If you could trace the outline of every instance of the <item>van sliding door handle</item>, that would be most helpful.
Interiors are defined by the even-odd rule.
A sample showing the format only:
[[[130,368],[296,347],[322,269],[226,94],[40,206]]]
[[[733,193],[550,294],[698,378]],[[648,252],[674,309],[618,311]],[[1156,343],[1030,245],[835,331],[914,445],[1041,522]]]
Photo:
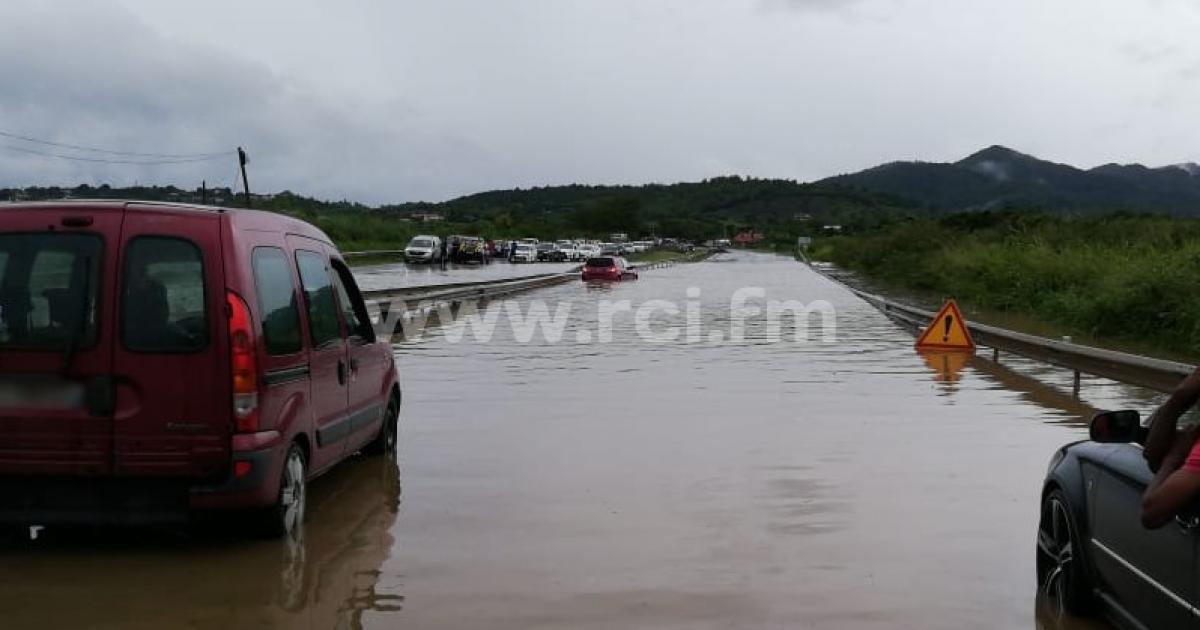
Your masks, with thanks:
[[[337,373],[338,381],[339,385],[344,385],[346,381],[346,364],[343,360],[339,359],[337,366]]]

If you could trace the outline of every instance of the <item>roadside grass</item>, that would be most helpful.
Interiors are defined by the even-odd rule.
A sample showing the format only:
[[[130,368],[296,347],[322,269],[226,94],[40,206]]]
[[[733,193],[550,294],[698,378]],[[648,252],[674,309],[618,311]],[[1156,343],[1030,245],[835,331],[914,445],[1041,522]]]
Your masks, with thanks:
[[[1180,355],[1200,358],[1200,221],[1153,216],[1114,216],[1095,218],[1066,218],[1027,213],[984,213],[968,216],[957,215],[939,220],[910,221],[870,233],[821,239],[809,253],[815,259],[829,261],[883,284],[911,291],[951,296],[994,313],[1035,318],[1082,337],[1128,341]]]
[[[676,250],[664,249],[652,249],[647,251],[633,253],[626,258],[631,262],[636,263],[643,263],[658,262],[683,258],[685,254]]]

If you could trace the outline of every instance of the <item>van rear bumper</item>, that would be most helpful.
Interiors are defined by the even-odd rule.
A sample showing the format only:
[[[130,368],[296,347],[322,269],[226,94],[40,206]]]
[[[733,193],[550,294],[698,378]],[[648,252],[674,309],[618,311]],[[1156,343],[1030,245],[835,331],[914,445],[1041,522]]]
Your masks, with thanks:
[[[221,484],[194,486],[190,489],[189,508],[196,510],[211,510],[249,508],[273,505],[279,488],[276,482],[280,477],[282,458],[278,457],[275,448],[268,447],[260,450],[250,451],[234,451],[229,478]],[[249,472],[239,477],[235,475],[239,462],[249,465]]]
[[[0,476],[0,524],[74,525],[145,525],[186,523],[192,511],[249,508],[271,505],[276,500],[282,459],[276,452],[278,446],[272,445],[257,450],[233,451],[229,477],[221,482],[196,484],[195,480],[66,476],[58,477]],[[271,443],[270,435],[255,434],[258,438],[242,445]],[[249,464],[249,471],[240,477],[235,475],[237,461]]]

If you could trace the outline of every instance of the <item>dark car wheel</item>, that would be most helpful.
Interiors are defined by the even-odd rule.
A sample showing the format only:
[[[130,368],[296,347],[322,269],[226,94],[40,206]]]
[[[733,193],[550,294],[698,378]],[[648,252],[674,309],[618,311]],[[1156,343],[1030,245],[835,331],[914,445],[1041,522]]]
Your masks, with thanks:
[[[398,408],[394,398],[388,404],[380,431],[373,441],[367,444],[362,451],[366,453],[375,455],[391,453],[395,451],[397,440]]]
[[[275,505],[265,509],[260,516],[260,529],[264,535],[274,538],[297,535],[305,518],[307,491],[307,470],[306,461],[302,450],[298,444],[294,443],[288,449],[281,474],[280,485]]]
[[[1043,503],[1038,533],[1037,554],[1037,572],[1039,591],[1056,610],[1060,616],[1066,613],[1084,615],[1092,612],[1091,585],[1082,560],[1082,542],[1078,536],[1079,530],[1070,505],[1064,494],[1058,490],[1053,490],[1046,497]]]

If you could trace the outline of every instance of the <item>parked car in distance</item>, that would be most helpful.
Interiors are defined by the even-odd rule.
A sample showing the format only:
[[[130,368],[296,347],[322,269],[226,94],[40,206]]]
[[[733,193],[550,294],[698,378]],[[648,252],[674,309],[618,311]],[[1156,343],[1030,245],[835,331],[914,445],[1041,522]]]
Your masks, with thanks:
[[[535,247],[525,243],[518,243],[510,256],[510,262],[515,263],[521,263],[519,262],[530,263],[537,262],[538,258],[538,253]]]
[[[608,281],[637,280],[638,276],[637,271],[631,268],[625,259],[618,257],[607,256],[591,258],[585,262],[581,275],[583,281]]]
[[[570,241],[559,241],[557,244],[557,250],[561,255],[562,261],[574,261],[579,260],[580,253],[576,245]]]
[[[602,243],[600,246],[602,256],[617,256],[621,255],[621,249],[619,245],[614,243]]]
[[[404,258],[406,262],[413,263],[439,263],[442,257],[441,240],[439,237],[431,235],[420,235],[413,238],[406,246],[404,252]]]
[[[490,264],[490,259],[486,241],[480,237],[468,236],[464,236],[459,239],[458,246],[455,250],[455,255],[452,260],[456,263],[469,263]]]
[[[578,260],[585,260],[589,258],[598,257],[601,255],[601,249],[599,245],[595,244],[583,244],[578,247],[577,251],[579,255]]]
[[[0,373],[0,523],[22,524],[182,522],[198,511],[235,510],[245,528],[279,534],[294,532],[305,515],[307,482],[361,449],[379,453],[394,450],[401,393],[389,340],[377,340],[354,276],[326,234],[306,222],[271,212],[135,202],[97,201],[0,205]]]
[[[558,250],[555,244],[550,242],[543,242],[537,244],[535,247],[537,253],[536,258],[538,262],[547,262],[552,260],[552,254]]]
[[[1036,550],[1037,577],[1040,588],[1061,614],[1106,614],[1122,627],[1151,629],[1196,628],[1200,603],[1200,506],[1177,516],[1176,522],[1156,530],[1147,530],[1141,523],[1142,496],[1154,476],[1145,460],[1141,446],[1147,434],[1136,411],[1100,412],[1091,422],[1089,440],[1068,444],[1054,453],[1043,486]]]

